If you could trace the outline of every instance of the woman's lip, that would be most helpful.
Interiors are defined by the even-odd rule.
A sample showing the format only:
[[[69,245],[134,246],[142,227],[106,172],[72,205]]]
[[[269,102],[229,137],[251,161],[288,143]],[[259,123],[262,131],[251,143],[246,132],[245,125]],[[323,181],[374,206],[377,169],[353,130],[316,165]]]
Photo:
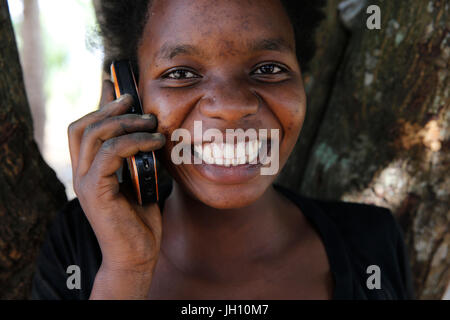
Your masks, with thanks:
[[[215,164],[208,164],[202,161],[202,164],[194,164],[194,155],[192,152],[191,158],[192,162],[192,166],[204,177],[209,180],[222,184],[239,184],[247,182],[255,177],[260,174],[260,170],[262,166],[263,166],[259,160],[260,155],[258,155],[258,163],[254,164],[242,164],[234,166],[230,165],[229,167]],[[269,143],[267,154],[269,154],[270,149],[270,145]]]
[[[227,167],[214,164],[209,164],[204,163],[200,164],[193,164],[193,167],[203,176],[209,180],[223,184],[236,184],[243,183],[257,176],[260,172],[261,164],[244,164],[233,166]]]

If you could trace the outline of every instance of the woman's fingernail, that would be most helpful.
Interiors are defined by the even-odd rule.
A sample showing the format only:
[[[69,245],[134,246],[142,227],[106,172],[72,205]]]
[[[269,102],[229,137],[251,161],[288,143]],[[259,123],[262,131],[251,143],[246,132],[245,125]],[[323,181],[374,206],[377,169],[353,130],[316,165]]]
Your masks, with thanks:
[[[122,101],[129,98],[130,97],[132,96],[128,94],[124,94],[120,96],[118,100],[121,101]]]
[[[156,133],[155,132],[154,137],[160,140],[165,143],[166,139],[165,135],[161,133]]]
[[[149,119],[153,118],[153,115],[151,114],[144,114],[140,117],[142,117],[142,119]]]

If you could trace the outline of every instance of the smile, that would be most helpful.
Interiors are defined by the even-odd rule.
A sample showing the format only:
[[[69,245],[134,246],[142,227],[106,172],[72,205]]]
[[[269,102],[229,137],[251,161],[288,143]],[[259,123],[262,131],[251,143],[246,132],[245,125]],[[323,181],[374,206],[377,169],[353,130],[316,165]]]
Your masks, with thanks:
[[[200,121],[194,121],[194,139],[191,139],[191,132],[184,128],[178,128],[172,132],[171,141],[177,141],[170,151],[172,163],[176,165],[191,165],[204,177],[215,182],[228,184],[243,183],[260,175],[275,175],[279,168],[279,146],[280,138],[279,129],[270,129],[270,134],[267,134],[267,129],[259,129],[259,133],[254,129],[226,129],[226,134],[217,129],[209,128],[203,132]]]
[[[193,167],[203,176],[213,182],[223,184],[237,184],[246,183],[260,175],[261,170],[264,166],[264,159],[268,158],[267,154],[270,154],[270,139],[266,143],[262,140],[251,140],[251,141],[233,144],[225,143],[205,143],[201,145],[197,144],[192,144],[192,155]]]
[[[263,143],[263,140],[252,140],[244,142],[239,142],[234,144],[226,143],[214,143],[195,144],[192,146],[194,158],[197,158],[196,164],[200,160],[207,164],[228,167],[249,164],[258,164],[258,157],[261,153],[263,146],[269,145],[271,144]]]

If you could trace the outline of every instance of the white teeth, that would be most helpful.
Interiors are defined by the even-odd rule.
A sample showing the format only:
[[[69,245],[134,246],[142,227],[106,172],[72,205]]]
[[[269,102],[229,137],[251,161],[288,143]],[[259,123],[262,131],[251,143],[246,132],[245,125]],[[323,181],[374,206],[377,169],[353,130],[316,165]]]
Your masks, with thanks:
[[[202,158],[202,146],[198,144],[194,144],[194,153],[197,157]]]
[[[258,154],[258,141],[256,140],[254,140],[249,143],[248,159],[249,157],[248,161],[250,164],[254,164],[256,163],[255,160],[257,158]]]
[[[214,158],[212,154],[212,149],[210,145],[204,145],[203,148],[203,152],[202,156],[204,161],[208,164],[214,164]]]
[[[245,143],[241,142],[236,144],[216,143],[194,144],[194,155],[198,158],[202,159],[206,164],[214,164],[228,167],[232,165],[234,166],[247,163],[256,164],[257,162],[258,155],[262,145],[262,141],[253,140]]]
[[[212,148],[214,158],[217,159],[222,159],[223,157],[223,144],[212,143],[213,149]],[[222,160],[222,162],[221,165],[223,162]]]
[[[237,159],[239,159],[246,156],[246,146],[248,143],[246,145],[246,143],[242,141],[242,142],[237,143],[235,149],[235,153],[234,157]]]
[[[224,156],[226,159],[230,159],[234,158],[234,145],[230,144],[225,144],[224,151]]]

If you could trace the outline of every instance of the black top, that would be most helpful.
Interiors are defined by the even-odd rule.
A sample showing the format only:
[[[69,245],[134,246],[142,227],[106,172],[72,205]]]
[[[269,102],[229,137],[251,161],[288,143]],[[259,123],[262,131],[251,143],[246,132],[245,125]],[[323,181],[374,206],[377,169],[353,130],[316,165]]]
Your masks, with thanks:
[[[293,201],[317,230],[324,244],[335,283],[333,299],[413,299],[413,293],[411,273],[401,229],[389,209],[371,205],[334,201],[323,201],[298,195],[278,185],[274,185],[275,189]],[[88,299],[102,258],[101,251],[93,231],[79,203],[78,198],[66,203],[64,208],[58,213],[50,229],[39,256],[33,282],[32,299]],[[80,267],[81,279],[81,289],[67,289],[67,279],[74,271],[66,272],[69,265],[76,265]],[[367,283],[373,283],[374,271],[366,269],[373,264],[379,267],[381,288],[369,289]],[[160,206],[163,207],[164,201],[171,192],[171,185],[160,190],[161,197]]]

